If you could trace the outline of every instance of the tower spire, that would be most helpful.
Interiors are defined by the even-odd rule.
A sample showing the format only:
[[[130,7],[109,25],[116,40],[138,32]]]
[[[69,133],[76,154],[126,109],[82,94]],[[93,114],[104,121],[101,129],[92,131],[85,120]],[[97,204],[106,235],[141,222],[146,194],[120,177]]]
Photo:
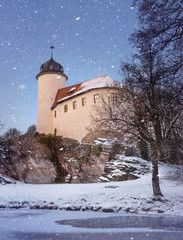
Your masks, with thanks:
[[[51,52],[51,59],[53,56],[53,49],[54,49],[56,48],[52,45],[50,46]]]

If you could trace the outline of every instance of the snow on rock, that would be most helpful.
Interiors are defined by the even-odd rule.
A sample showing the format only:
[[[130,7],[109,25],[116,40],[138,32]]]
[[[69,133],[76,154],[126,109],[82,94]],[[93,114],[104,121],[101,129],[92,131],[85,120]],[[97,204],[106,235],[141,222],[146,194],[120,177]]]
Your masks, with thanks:
[[[16,182],[16,181],[10,178],[6,177],[1,174],[0,175],[0,184],[4,185],[7,184],[13,184],[11,183],[15,184]]]
[[[120,155],[118,154],[111,160],[106,163],[103,175],[99,178],[99,182],[119,181],[122,181],[133,180],[138,178],[142,175],[146,174],[150,172],[150,163],[146,161],[136,157],[127,157],[123,155]]]
[[[116,142],[118,140],[114,139],[110,139],[100,138],[96,138],[98,139],[93,142],[97,145],[107,146],[111,148],[112,148],[112,147]]]

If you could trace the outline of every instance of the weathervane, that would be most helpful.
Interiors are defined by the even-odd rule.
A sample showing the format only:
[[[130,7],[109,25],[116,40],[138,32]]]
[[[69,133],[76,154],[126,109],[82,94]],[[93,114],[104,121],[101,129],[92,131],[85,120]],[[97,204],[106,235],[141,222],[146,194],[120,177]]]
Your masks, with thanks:
[[[52,45],[50,46],[51,52],[51,59],[53,55],[53,49],[54,49],[56,48]]]

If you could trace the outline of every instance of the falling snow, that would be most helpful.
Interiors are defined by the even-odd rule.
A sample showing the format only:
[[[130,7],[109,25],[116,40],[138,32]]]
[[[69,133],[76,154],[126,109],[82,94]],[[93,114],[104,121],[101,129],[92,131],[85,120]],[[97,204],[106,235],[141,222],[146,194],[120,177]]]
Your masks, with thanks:
[[[89,1],[55,0],[54,4],[48,0],[43,1],[12,0],[8,1],[2,0],[0,6],[0,25],[1,29],[0,42],[1,55],[0,56],[0,73],[1,77],[0,86],[2,90],[0,96],[1,107],[0,112],[1,117],[0,122],[5,123],[4,132],[10,127],[15,127],[24,131],[32,124],[36,124],[37,108],[37,81],[35,77],[39,72],[41,64],[49,60],[50,56],[50,45],[56,46],[53,55],[54,59],[63,65],[65,73],[68,75],[67,85],[73,85],[80,82],[100,76],[108,75],[115,80],[121,80],[119,72],[121,61],[131,54],[132,50],[128,42],[127,38],[133,30],[136,24],[136,18],[135,11],[131,11],[132,0],[101,1],[97,0]],[[16,113],[6,105],[10,100],[17,108]],[[15,115],[16,124],[10,115]]]
[[[79,21],[80,19],[80,17],[75,18],[76,21]]]

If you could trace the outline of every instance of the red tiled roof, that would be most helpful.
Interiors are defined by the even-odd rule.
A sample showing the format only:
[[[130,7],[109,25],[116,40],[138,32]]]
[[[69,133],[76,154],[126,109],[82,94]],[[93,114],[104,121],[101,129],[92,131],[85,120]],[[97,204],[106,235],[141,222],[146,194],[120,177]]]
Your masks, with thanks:
[[[113,79],[106,75],[104,76],[98,77],[93,79],[82,82],[71,86],[60,89],[58,91],[53,105],[52,108],[53,110],[56,106],[56,105],[71,98],[86,92],[91,90],[94,89],[109,87],[113,85],[114,84],[114,80],[111,80]]]

